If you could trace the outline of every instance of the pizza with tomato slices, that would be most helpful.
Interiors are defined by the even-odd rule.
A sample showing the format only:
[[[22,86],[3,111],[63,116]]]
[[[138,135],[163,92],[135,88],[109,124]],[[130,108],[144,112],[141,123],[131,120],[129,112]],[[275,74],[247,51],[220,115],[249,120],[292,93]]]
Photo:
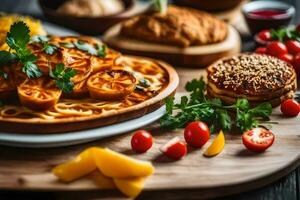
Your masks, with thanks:
[[[6,56],[12,59],[0,61],[1,68],[0,85],[0,99],[2,103],[0,110],[0,129],[6,131],[38,133],[49,133],[70,131],[96,127],[111,124],[141,116],[158,108],[163,105],[164,99],[173,94],[178,84],[178,75],[172,67],[165,63],[151,59],[139,57],[126,56],[107,47],[101,41],[94,38],[84,37],[33,36],[26,46],[11,47],[13,53],[7,51]]]

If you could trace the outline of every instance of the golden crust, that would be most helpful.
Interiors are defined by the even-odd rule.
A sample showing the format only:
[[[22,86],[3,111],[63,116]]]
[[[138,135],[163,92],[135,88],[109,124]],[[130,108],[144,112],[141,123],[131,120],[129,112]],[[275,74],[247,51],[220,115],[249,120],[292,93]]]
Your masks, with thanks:
[[[208,93],[214,97],[220,97],[225,102],[234,103],[237,98],[246,98],[251,102],[261,102],[268,101],[277,106],[280,99],[290,98],[296,89],[297,85],[296,73],[291,65],[272,56],[246,53],[247,54],[241,54],[234,56],[221,59],[217,61],[207,68],[208,86]]]
[[[166,14],[154,13],[147,13],[131,18],[123,23],[121,31],[121,35],[128,37],[150,42],[164,43],[177,46],[184,47],[217,43],[223,41],[227,36],[228,29],[226,23],[205,12],[203,12],[193,9],[173,6],[169,6]]]

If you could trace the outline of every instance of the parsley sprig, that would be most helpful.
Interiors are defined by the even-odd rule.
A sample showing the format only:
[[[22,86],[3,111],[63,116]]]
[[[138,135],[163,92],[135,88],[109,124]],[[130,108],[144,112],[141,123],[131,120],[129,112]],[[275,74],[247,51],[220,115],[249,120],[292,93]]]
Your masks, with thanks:
[[[270,103],[263,103],[252,109],[247,99],[238,99],[236,103],[232,105],[223,105],[221,100],[216,98],[214,99],[209,99],[205,97],[206,85],[201,77],[199,80],[195,79],[187,83],[185,89],[189,92],[189,96],[182,96],[180,103],[175,103],[174,97],[168,98],[166,101],[166,114],[161,118],[160,122],[162,127],[170,129],[174,129],[184,127],[189,122],[197,120],[203,121],[209,124],[212,132],[216,131],[217,129],[221,129],[227,131],[231,129],[233,125],[234,125],[242,131],[248,130],[259,125],[261,121],[264,121],[272,112],[272,107]],[[236,114],[233,118],[231,113]]]
[[[4,57],[4,58],[1,62],[2,65],[9,64],[13,62],[17,62],[17,61],[23,64],[23,66],[22,71],[30,78],[37,78],[43,75],[35,63],[36,59],[37,61],[37,57],[33,55],[29,49],[28,50],[27,45],[30,41],[30,31],[28,27],[24,22],[20,21],[15,23],[11,26],[10,30],[7,34],[6,42],[10,48],[10,52],[4,51],[0,51],[0,58]],[[11,50],[15,50],[12,54]]]
[[[76,75],[76,70],[66,67],[64,64],[60,63],[58,64],[57,64],[54,70],[50,70],[49,72],[49,76],[54,79],[57,87],[63,91],[63,92],[68,93],[72,92],[74,87],[74,83],[70,79]]]
[[[168,4],[168,0],[153,0],[153,6],[154,10],[162,14],[165,14],[167,12]]]
[[[36,35],[31,38],[31,42],[36,43],[41,43],[43,47],[42,49],[46,54],[53,55],[58,49],[58,47],[56,45],[49,43],[49,38],[46,36],[40,35]]]
[[[298,31],[297,30],[295,26],[291,26],[289,27],[285,27],[277,29],[273,29],[270,31],[272,39],[275,40],[277,40],[283,42],[290,39],[292,40],[296,40],[300,42],[300,32]]]

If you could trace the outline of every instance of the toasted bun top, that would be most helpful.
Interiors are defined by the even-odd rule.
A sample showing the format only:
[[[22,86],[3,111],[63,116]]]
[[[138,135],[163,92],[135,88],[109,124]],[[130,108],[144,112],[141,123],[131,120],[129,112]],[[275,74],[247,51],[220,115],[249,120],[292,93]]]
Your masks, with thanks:
[[[277,58],[267,55],[245,53],[234,56],[221,59],[217,61],[207,68],[208,76],[208,80],[209,84],[214,84],[218,89],[233,91],[238,94],[255,95],[261,95],[269,93],[275,91],[295,82],[296,76],[295,71],[291,65]]]

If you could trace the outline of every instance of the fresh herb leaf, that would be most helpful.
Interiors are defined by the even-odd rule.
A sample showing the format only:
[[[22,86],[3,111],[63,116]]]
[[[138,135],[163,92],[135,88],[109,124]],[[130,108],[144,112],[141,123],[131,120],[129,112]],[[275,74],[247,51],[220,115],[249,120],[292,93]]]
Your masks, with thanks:
[[[74,83],[70,79],[76,75],[76,70],[75,70],[71,68],[65,67],[65,65],[61,63],[58,64],[57,64],[55,69],[49,71],[49,76],[55,79],[56,86],[63,91],[63,92],[68,93],[72,92],[74,87]]]
[[[43,45],[43,51],[48,54],[51,55],[52,55],[57,51],[58,47],[54,45],[47,42],[44,42]]]
[[[9,65],[17,61],[17,57],[16,54],[5,51],[0,51],[0,67],[4,66]]]
[[[258,126],[262,118],[266,118],[272,113],[272,106],[268,103],[264,103],[257,106],[258,107],[251,108],[247,99],[238,99],[236,103],[228,106],[223,105],[221,100],[217,98],[213,99],[208,99],[205,97],[206,85],[202,78],[198,79],[195,79],[187,83],[185,88],[189,93],[189,99],[187,95],[182,97],[180,103],[175,104],[175,100],[174,97],[166,99],[166,113],[160,120],[162,127],[172,129],[183,127],[188,123],[192,121],[199,120],[209,123],[211,132],[220,129],[227,131],[231,129],[234,124],[237,127],[242,131],[244,131]],[[231,116],[229,112],[237,113],[235,117]]]
[[[35,43],[39,43],[48,42],[49,40],[48,36],[42,35],[36,35],[31,37],[31,42]]]
[[[101,47],[98,43],[97,45],[97,56],[102,57],[100,58],[105,58],[107,54],[106,51],[106,46],[105,45],[101,45]]]
[[[154,0],[153,3],[154,10],[162,14],[165,14],[167,12],[168,4],[168,0]]]
[[[75,45],[72,43],[62,42],[58,44],[60,44],[60,45],[66,48],[75,48]]]
[[[143,87],[146,88],[150,87],[150,82],[146,79],[141,79],[140,78],[138,86],[139,85]]]
[[[29,78],[34,78],[42,76],[42,73],[34,62],[28,61],[26,62],[24,62],[23,65],[24,65],[22,69],[22,70],[28,77]]]
[[[79,40],[80,41],[74,42],[75,47],[79,49],[80,50],[85,51],[92,55],[97,55],[98,53],[96,49],[91,45],[83,41]]]
[[[7,36],[6,41],[9,47],[12,49],[16,50],[21,49],[25,49],[30,40],[30,31],[28,27],[24,22],[20,21],[15,23],[10,27],[10,32],[7,33]]]
[[[6,42],[11,49],[15,50],[15,53],[13,53],[7,52],[11,54],[9,56],[7,53],[6,58],[8,58],[9,57],[19,61],[23,64],[22,72],[23,71],[30,78],[37,78],[43,75],[42,74],[42,73],[35,63],[34,63],[37,59],[26,46],[30,41],[30,36],[29,34],[30,32],[28,27],[24,22],[20,21],[15,23],[11,26],[10,30],[7,34]],[[4,61],[9,63],[10,59],[7,59]]]

